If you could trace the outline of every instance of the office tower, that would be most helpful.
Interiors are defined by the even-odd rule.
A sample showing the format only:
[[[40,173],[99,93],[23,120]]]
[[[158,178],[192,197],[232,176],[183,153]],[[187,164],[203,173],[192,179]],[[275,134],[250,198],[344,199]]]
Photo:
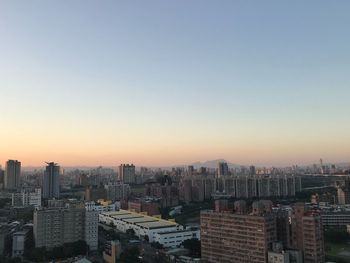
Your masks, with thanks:
[[[240,262],[259,263],[266,263],[268,250],[272,242],[276,241],[276,224],[275,217],[270,213],[260,213],[263,209],[261,204],[254,205],[262,209],[256,209],[256,213],[252,214],[242,214],[211,211],[201,211],[200,219],[201,221],[201,243],[202,259],[212,263]]]
[[[134,184],[135,182],[135,167],[132,163],[131,165],[127,164],[121,164],[119,168],[119,177],[122,182],[126,184]]]
[[[320,215],[314,211],[310,210],[302,203],[295,205],[293,209],[293,214],[291,218],[292,235],[291,242],[291,247],[303,251],[304,259],[304,263],[321,263],[325,262],[324,238],[323,237],[323,228]]]
[[[56,163],[52,162],[48,163],[47,164],[46,169],[43,178],[43,198],[51,199],[54,198],[59,198],[60,192],[60,180],[59,178],[60,168]]]
[[[229,173],[228,164],[225,162],[219,162],[218,165],[218,175],[219,179],[220,177],[229,175]]]
[[[4,180],[4,188],[7,189],[12,190],[17,189],[20,185],[20,184],[21,162],[20,162],[16,160],[8,160],[6,163],[5,169]]]
[[[42,247],[51,248],[61,246],[65,243],[70,243],[83,240],[89,245],[89,250],[94,250],[97,248],[98,222],[98,211],[86,211],[84,207],[75,206],[77,207],[67,207],[69,208],[60,207],[35,209],[33,222],[34,224],[33,232],[34,230],[35,247]]]

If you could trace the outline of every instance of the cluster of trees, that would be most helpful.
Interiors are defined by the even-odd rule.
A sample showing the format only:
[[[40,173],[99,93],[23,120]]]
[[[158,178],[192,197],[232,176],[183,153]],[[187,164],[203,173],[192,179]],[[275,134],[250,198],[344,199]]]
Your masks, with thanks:
[[[25,258],[31,261],[38,262],[48,261],[58,259],[64,259],[77,256],[80,255],[85,255],[87,252],[88,247],[85,241],[78,241],[76,242],[70,243],[66,243],[62,246],[53,248],[54,249],[49,250],[44,247],[42,248],[33,248],[29,250],[26,250],[25,254]]]
[[[182,246],[190,251],[190,256],[196,258],[200,258],[201,256],[201,244],[200,240],[196,239],[188,239],[182,242]]]
[[[124,263],[139,263],[141,262],[140,253],[139,249],[136,247],[129,247],[131,248],[124,249],[120,256],[119,262]]]
[[[1,198],[0,201],[0,209],[4,208],[6,205],[10,204],[11,200],[10,198]]]
[[[9,258],[4,256],[0,256],[0,262],[3,263],[18,263],[22,262],[21,258],[18,257],[14,258]]]
[[[345,230],[327,229],[324,232],[324,238],[326,242],[333,243],[346,243],[350,241],[350,236]]]

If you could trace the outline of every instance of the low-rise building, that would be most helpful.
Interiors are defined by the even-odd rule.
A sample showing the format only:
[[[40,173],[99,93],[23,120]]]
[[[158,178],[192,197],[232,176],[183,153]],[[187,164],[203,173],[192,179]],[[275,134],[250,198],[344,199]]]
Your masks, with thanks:
[[[112,225],[116,227],[116,229],[122,232],[126,232],[127,230],[132,229],[137,237],[148,239],[150,243],[151,242],[158,242],[165,247],[175,247],[180,244],[185,240],[195,238],[200,239],[200,234],[198,229],[185,229],[180,225],[172,221],[165,220],[158,217],[154,217],[143,214],[125,210],[118,210],[120,211],[100,213],[99,218],[99,222],[109,225]]]
[[[155,237],[154,242],[157,242],[161,244],[166,248],[174,248],[182,244],[183,241],[190,239],[200,239],[200,230],[198,229],[184,229],[186,230],[181,230],[169,232],[160,232],[155,234]]]

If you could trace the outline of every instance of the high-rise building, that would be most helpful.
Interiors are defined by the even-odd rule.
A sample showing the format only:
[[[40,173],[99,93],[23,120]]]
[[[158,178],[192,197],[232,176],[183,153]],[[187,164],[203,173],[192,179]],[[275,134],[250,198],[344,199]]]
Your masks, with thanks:
[[[56,163],[52,162],[48,163],[47,164],[46,169],[43,178],[43,198],[51,199],[54,198],[59,198],[60,192],[60,181],[59,177],[60,173],[60,168]]]
[[[98,219],[99,211],[96,211],[92,209],[89,209],[89,207],[85,207],[86,211],[85,212],[85,239],[86,243],[89,247],[89,250],[93,250],[94,251],[98,249]]]
[[[3,189],[4,187],[4,171],[0,165],[0,189]]]
[[[218,175],[219,179],[220,177],[229,175],[229,171],[228,164],[225,162],[219,162],[218,165]]]
[[[20,184],[21,162],[20,162],[16,160],[8,160],[6,163],[5,169],[4,180],[4,188],[7,189],[13,190],[18,188],[20,185]]]
[[[135,182],[135,167],[132,163],[131,165],[127,164],[121,164],[119,168],[119,177],[122,182],[126,184],[134,184]]]
[[[265,209],[255,209],[256,213],[248,214],[209,211],[201,211],[200,219],[201,221],[201,244],[202,258],[210,263],[242,262],[257,263],[266,263],[268,250],[272,242],[276,241],[276,223],[274,214],[262,212]],[[256,206],[259,207],[264,205],[262,203]]]
[[[323,237],[323,228],[321,220],[321,216],[317,213],[309,209],[302,203],[295,205],[293,209],[293,214],[291,218],[291,247],[303,251],[304,259],[304,263],[321,263],[325,262],[324,238]]]

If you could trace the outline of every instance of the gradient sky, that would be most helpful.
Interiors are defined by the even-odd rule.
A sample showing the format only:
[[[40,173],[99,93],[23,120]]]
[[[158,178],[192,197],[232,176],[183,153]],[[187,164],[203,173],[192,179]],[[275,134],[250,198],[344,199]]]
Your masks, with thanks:
[[[321,157],[327,162],[350,161],[350,155],[350,1],[299,0],[295,1],[223,1],[186,0],[166,1],[90,1],[86,0],[64,1],[28,1],[2,0],[0,7],[0,164],[11,158],[22,160],[23,165],[43,165],[43,161],[55,161],[63,165],[117,165],[123,162],[132,162],[138,165],[156,165],[185,164],[200,160],[223,158],[239,164],[283,165],[314,163]]]

